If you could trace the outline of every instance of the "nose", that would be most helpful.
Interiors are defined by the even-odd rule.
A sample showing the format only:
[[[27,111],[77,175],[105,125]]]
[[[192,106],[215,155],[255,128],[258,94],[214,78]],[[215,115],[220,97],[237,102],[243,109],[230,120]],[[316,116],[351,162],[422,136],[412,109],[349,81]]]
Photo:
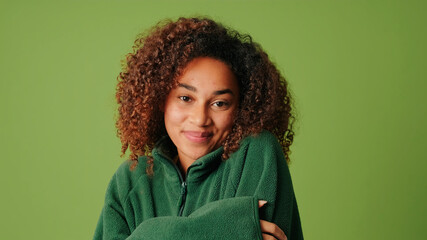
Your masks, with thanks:
[[[190,111],[191,111],[189,115],[190,115],[190,122],[195,125],[200,127],[204,127],[209,125],[211,121],[211,119],[209,113],[209,108],[202,104],[198,104],[194,106],[193,107]]]

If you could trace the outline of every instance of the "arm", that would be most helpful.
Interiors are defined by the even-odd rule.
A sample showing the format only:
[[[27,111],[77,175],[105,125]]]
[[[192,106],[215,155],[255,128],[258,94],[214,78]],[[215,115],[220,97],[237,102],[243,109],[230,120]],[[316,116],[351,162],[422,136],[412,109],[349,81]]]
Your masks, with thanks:
[[[128,164],[125,162],[113,176],[106,191],[105,202],[95,233],[94,239],[194,239],[262,239],[259,219],[258,200],[251,196],[238,197],[219,200],[207,204],[199,208],[187,217],[170,216],[149,218],[143,221],[135,220],[134,213],[136,210],[127,199],[130,190],[134,189],[135,183],[145,183],[149,181],[140,179],[147,177],[142,174],[137,174],[139,170],[146,169],[142,163],[139,169],[129,172]],[[136,225],[136,221],[142,222]]]
[[[258,213],[258,200],[252,197],[238,197],[220,200],[206,204],[191,214],[187,217],[170,216],[166,217],[156,217],[143,221],[131,234],[121,209],[117,209],[118,205],[106,205],[103,210],[95,235],[94,239],[148,239],[152,240],[183,239],[262,239]]]
[[[140,224],[129,239],[197,239],[263,239],[260,235],[260,230],[257,213],[258,213],[258,207],[257,200],[252,197],[239,197],[220,200],[206,204],[191,214],[187,217],[158,217],[149,219]]]
[[[279,228],[283,230],[289,240],[298,239],[303,239],[301,225],[296,201],[293,189],[290,173],[280,145],[274,135],[265,131],[247,145],[244,168],[237,188],[236,196],[244,196],[251,195],[259,199],[265,200],[268,202],[264,207],[260,209],[260,218],[267,221],[275,223]]]

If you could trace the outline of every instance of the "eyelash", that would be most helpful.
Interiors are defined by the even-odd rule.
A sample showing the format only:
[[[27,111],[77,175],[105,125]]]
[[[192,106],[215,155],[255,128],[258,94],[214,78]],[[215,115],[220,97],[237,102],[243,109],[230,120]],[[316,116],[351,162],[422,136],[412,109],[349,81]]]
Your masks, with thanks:
[[[188,96],[179,96],[179,99],[185,102],[190,102],[191,100],[192,99]]]
[[[217,101],[212,104],[217,106],[215,107],[221,108],[229,106],[229,103],[225,101]],[[218,106],[218,104],[222,104],[222,106]]]
[[[222,108],[227,107],[230,105],[227,101],[215,101],[217,102],[213,102],[212,105],[218,108]],[[191,97],[187,96],[179,96],[178,98],[182,101],[187,103],[192,101]]]

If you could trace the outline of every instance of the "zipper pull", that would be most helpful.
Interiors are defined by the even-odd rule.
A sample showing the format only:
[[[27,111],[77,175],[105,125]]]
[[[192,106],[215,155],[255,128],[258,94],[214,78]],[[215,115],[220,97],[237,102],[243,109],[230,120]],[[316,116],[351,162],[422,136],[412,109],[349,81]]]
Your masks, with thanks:
[[[185,181],[183,183],[182,181],[181,188],[181,195],[187,194],[186,193],[187,189],[187,185]]]

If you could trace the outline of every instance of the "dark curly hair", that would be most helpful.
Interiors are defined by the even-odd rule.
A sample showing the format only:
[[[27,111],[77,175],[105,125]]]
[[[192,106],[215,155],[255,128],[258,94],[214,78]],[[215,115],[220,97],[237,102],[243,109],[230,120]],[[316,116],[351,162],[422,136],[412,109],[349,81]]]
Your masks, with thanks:
[[[151,152],[156,142],[163,136],[167,134],[161,108],[170,90],[177,86],[176,80],[190,61],[198,57],[210,57],[221,61],[228,65],[238,80],[240,95],[239,104],[236,117],[231,131],[223,143],[224,151],[222,157],[225,161],[239,147],[239,143],[244,137],[258,133],[265,129],[273,133],[278,139],[283,149],[287,161],[289,161],[289,148],[293,141],[294,132],[292,127],[294,120],[292,110],[291,97],[287,86],[287,82],[259,45],[253,41],[249,35],[241,34],[207,18],[180,18],[176,21],[168,21],[159,23],[148,32],[138,37],[133,46],[133,53],[128,54],[122,70],[118,77],[116,97],[119,106],[118,110],[119,114],[116,124],[117,132],[122,144],[122,154],[130,150],[130,159],[133,160],[132,168],[136,166],[138,157],[144,155],[148,156],[148,166],[152,166]]]

